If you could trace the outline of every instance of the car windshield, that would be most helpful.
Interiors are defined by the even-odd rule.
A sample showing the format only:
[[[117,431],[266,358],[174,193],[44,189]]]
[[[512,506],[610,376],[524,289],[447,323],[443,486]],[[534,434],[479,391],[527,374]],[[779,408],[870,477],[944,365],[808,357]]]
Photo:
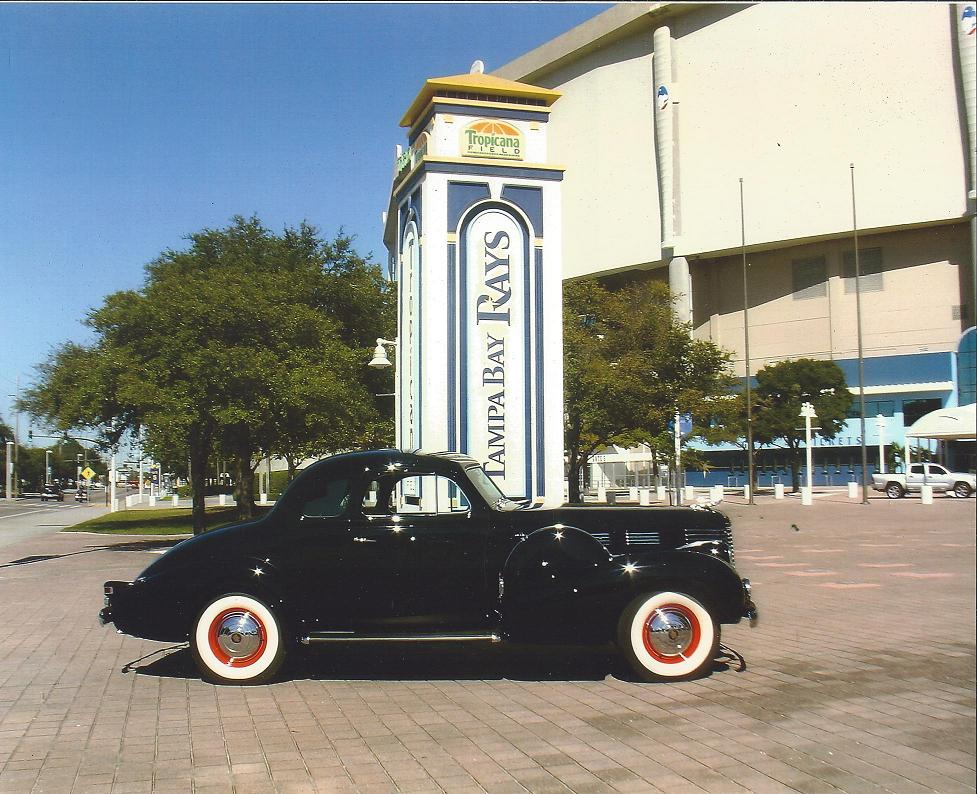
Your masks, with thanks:
[[[498,510],[507,511],[518,510],[520,505],[506,497],[494,482],[484,471],[480,466],[472,466],[466,469],[466,473],[476,489],[489,505]]]

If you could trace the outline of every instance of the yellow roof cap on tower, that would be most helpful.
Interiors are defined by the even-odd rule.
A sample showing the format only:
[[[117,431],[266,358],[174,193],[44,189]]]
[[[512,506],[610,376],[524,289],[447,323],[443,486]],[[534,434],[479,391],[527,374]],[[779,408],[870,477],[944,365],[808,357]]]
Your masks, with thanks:
[[[561,96],[561,92],[493,76],[482,73],[469,73],[458,75],[428,79],[406,112],[400,123],[403,128],[412,126],[420,114],[438,94],[485,94],[487,99],[538,100],[532,104],[539,104],[549,107]]]

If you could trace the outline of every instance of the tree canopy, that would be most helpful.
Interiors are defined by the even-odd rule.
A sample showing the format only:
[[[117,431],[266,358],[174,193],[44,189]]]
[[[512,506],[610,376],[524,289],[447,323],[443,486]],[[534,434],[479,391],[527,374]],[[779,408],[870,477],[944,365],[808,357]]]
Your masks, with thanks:
[[[327,242],[307,223],[275,235],[254,218],[235,217],[228,227],[191,233],[187,250],[167,250],[147,266],[143,288],[111,294],[86,318],[97,339],[90,347],[68,342],[40,366],[40,381],[21,402],[30,413],[57,428],[86,427],[100,429],[108,443],[116,443],[125,431],[141,431],[148,450],[160,459],[189,458],[196,530],[203,528],[203,485],[208,456],[214,450],[233,461],[240,518],[253,512],[252,475],[259,453],[313,455],[374,442],[390,432],[389,409],[373,397],[382,388],[365,365],[376,337],[389,334],[394,321],[393,295],[377,266],[359,256],[343,233]]]
[[[581,281],[564,285],[564,388],[570,500],[579,502],[579,477],[593,454],[612,443],[630,447],[644,442],[655,449],[670,449],[668,424],[677,409],[694,415],[694,435],[701,434],[718,407],[714,399],[729,392],[732,382],[729,372],[729,354],[712,343],[692,338],[689,327],[676,321],[667,285],[652,281],[636,283],[614,292],[595,281]]]
[[[852,400],[843,372],[834,361],[800,358],[771,364],[759,370],[756,375],[757,384],[754,392],[754,437],[758,443],[781,446],[787,450],[791,466],[793,491],[798,491],[801,453],[805,440],[804,421],[799,415],[803,402],[809,402],[815,407],[817,434],[824,438],[832,438],[843,428]]]

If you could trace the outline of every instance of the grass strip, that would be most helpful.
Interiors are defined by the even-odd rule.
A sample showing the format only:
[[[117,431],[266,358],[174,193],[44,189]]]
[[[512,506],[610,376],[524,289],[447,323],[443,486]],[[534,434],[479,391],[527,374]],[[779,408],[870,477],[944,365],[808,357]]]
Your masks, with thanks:
[[[109,513],[64,529],[65,532],[90,532],[106,534],[143,535],[169,535],[192,534],[192,516],[190,510],[178,508],[127,510]],[[206,512],[206,526],[208,530],[235,522],[234,507],[207,507]]]

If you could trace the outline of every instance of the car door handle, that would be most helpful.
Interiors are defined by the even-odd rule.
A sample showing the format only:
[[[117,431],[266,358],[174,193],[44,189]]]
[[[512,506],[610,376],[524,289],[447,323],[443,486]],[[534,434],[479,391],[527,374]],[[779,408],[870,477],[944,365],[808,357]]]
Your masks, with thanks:
[[[366,538],[364,537],[354,536],[353,539],[354,542],[367,543],[375,543],[378,541],[375,539]]]

